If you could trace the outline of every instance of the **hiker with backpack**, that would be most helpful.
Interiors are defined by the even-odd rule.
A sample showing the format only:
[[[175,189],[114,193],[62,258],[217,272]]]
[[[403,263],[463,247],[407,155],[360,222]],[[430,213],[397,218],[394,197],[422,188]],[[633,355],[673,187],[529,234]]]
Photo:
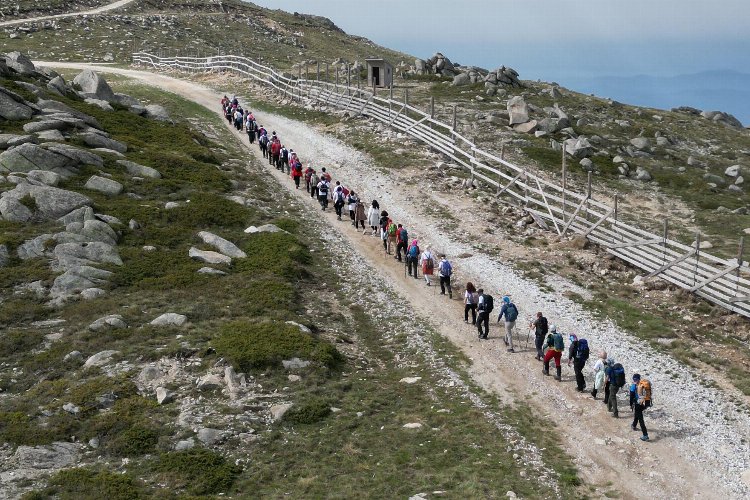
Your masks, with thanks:
[[[352,225],[355,225],[355,214],[356,204],[359,202],[359,198],[353,190],[349,194],[347,200],[349,214]]]
[[[478,298],[477,307],[478,312],[476,324],[478,332],[479,339],[488,339],[489,325],[489,319],[494,307],[494,301],[492,296],[488,294],[484,294],[484,289],[477,289]],[[484,325],[484,333],[482,330],[482,325]]]
[[[318,196],[318,200],[321,206],[324,212],[328,206],[328,195],[330,187],[327,180],[321,176],[321,179],[317,186]]]
[[[508,347],[507,351],[511,353],[515,352],[514,350],[512,333],[518,316],[518,308],[513,304],[508,296],[504,296],[502,300],[503,304],[497,321],[500,322],[503,317],[505,318],[504,324],[505,326],[505,334],[504,343]]]
[[[564,340],[561,334],[557,330],[556,326],[552,324],[547,339],[547,350],[543,359],[544,364],[542,373],[547,376],[549,376],[549,364],[553,358],[555,362],[556,372],[555,380],[561,381],[561,357],[564,350]]]
[[[543,347],[544,341],[548,333],[548,321],[546,317],[544,317],[542,312],[538,312],[536,320],[531,323],[528,328],[535,328],[535,334],[536,360],[542,361],[544,353],[543,352]]]
[[[368,210],[367,217],[368,224],[371,229],[371,234],[372,236],[376,235],[379,227],[383,227],[384,223],[380,210],[379,204],[377,200],[373,200]],[[386,215],[386,223],[387,221],[387,213]],[[363,229],[363,234],[365,232]]]
[[[408,247],[405,255],[408,271],[409,276],[412,276],[412,268],[413,270],[413,277],[418,280],[418,273],[419,259],[421,251],[418,245],[418,240],[414,239]]]
[[[315,172],[315,170],[309,165],[304,171],[304,177],[306,184],[306,190],[309,194],[311,192],[311,188],[312,176]]]
[[[302,170],[302,166],[300,162],[296,162],[292,168],[291,176],[295,184],[295,189],[299,189],[300,183],[301,178],[303,174]],[[283,171],[283,166],[282,169]]]
[[[422,270],[422,274],[425,280],[427,286],[431,286],[430,278],[434,273],[434,268],[435,264],[433,256],[428,247],[423,252],[420,257],[419,263]]]
[[[264,158],[268,158],[268,138],[265,132],[265,130],[262,130],[261,134],[259,137],[258,141],[259,147],[262,153]]]
[[[315,170],[313,168],[310,178],[310,187],[309,191],[312,198],[317,198],[319,193],[318,184],[320,183],[320,179]]]
[[[354,212],[355,212],[354,216],[354,220],[355,230],[358,230],[358,226],[361,224],[363,231],[363,235],[366,228],[365,223],[366,219],[365,206],[359,198],[356,204]]]
[[[334,209],[338,220],[342,220],[342,211],[345,204],[345,199],[344,189],[340,182],[341,181],[336,181],[332,196],[334,204]]]
[[[465,323],[468,323],[468,317],[469,311],[471,311],[472,319],[472,325],[476,325],[477,317],[477,305],[479,297],[476,289],[472,282],[467,282],[465,286],[465,291],[464,302],[465,306],[464,315],[464,319]]]
[[[569,339],[571,342],[569,349],[568,367],[573,363],[573,366],[577,384],[577,391],[582,392],[586,389],[586,383],[582,371],[590,355],[587,339],[580,339],[574,334],[570,334]]]
[[[620,389],[625,386],[626,380],[624,367],[619,363],[613,363],[605,369],[605,374],[609,383],[609,392],[607,402],[608,411],[611,412],[614,418],[619,418],[617,399],[617,394]]]
[[[254,120],[250,118],[253,116],[249,115],[245,126],[248,137],[249,143],[254,145],[257,126]]]
[[[606,351],[602,351],[599,355],[593,369],[594,375],[594,387],[591,393],[592,397],[596,400],[598,391],[604,388],[605,379],[605,375],[604,370],[606,363],[607,359],[607,355]]]
[[[444,295],[447,287],[449,299],[452,299],[452,291],[451,282],[452,270],[452,266],[443,253],[440,257],[440,261],[438,267],[438,273],[440,281],[441,295]],[[489,321],[489,315],[488,318]]]
[[[290,173],[289,151],[283,144],[281,145],[280,156],[281,168],[282,172]]]
[[[396,254],[395,259],[402,263],[401,251],[403,250],[406,254],[408,239],[408,233],[406,229],[401,224],[397,224],[396,235],[397,242],[396,249]]]
[[[652,406],[652,389],[650,381],[642,377],[637,373],[632,376],[633,382],[630,389],[631,397],[631,407],[634,412],[634,418],[630,428],[634,431],[638,431],[638,424],[642,433],[641,440],[645,442],[649,440],[647,429],[644,421],[643,412]]]
[[[281,169],[283,171],[280,159],[281,145],[280,140],[274,135],[270,148],[271,154],[269,158],[269,163],[273,165],[277,170]]]

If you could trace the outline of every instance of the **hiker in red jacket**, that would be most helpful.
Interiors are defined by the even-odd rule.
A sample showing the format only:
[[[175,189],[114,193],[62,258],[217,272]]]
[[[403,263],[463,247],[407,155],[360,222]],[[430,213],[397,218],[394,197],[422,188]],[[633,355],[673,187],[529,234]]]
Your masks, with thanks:
[[[308,166],[304,171],[304,177],[306,184],[306,189],[308,193],[310,193],[312,176],[315,172],[315,170],[310,166]]]
[[[295,189],[299,189],[300,184],[300,180],[303,174],[302,165],[298,160],[292,167],[291,172],[291,176],[295,184]]]
[[[281,168],[280,154],[281,150],[281,145],[280,141],[278,137],[274,137],[274,139],[270,147],[271,155],[270,162],[275,166],[277,170]]]

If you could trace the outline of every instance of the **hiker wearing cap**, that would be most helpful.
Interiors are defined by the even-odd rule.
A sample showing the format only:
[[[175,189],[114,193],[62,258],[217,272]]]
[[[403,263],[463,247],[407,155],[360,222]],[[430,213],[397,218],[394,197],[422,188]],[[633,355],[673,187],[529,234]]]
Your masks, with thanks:
[[[477,307],[478,313],[476,323],[479,339],[487,339],[489,330],[489,318],[494,306],[493,296],[485,294],[483,289],[479,288],[477,291],[478,296]],[[482,331],[482,325],[484,325],[484,331]]]
[[[601,351],[595,364],[593,368],[594,376],[594,387],[591,392],[592,397],[596,400],[598,391],[604,387],[605,375],[604,371],[605,365],[607,359],[607,355],[606,351]]]
[[[444,295],[447,287],[448,294],[450,299],[452,299],[452,291],[451,282],[452,270],[452,266],[444,254],[440,256],[440,261],[438,267],[438,271],[440,282],[441,294]]]
[[[499,323],[504,316],[505,320],[505,335],[504,342],[506,346],[508,346],[507,352],[514,352],[512,332],[515,326],[518,315],[518,308],[513,304],[508,296],[504,296],[502,300],[503,304],[497,320]]]
[[[552,359],[554,359],[556,368],[556,373],[555,380],[561,381],[561,357],[564,350],[564,340],[561,334],[557,330],[557,326],[553,325],[550,328],[550,332],[547,338],[547,351],[544,357],[544,361],[543,374],[549,376],[549,364]]]
[[[571,343],[569,348],[568,367],[573,363],[574,371],[576,379],[578,392],[583,392],[587,386],[582,371],[589,357],[589,349],[587,339],[580,339],[574,334],[572,334],[568,337]]]
[[[472,319],[472,325],[476,325],[477,315],[477,305],[479,296],[475,287],[472,282],[467,282],[465,286],[465,292],[464,301],[465,307],[464,314],[465,322],[468,323],[468,317],[469,311],[471,311]]]
[[[434,273],[434,269],[435,265],[433,256],[429,248],[425,248],[420,257],[419,263],[427,286],[431,286],[431,277]]]
[[[548,333],[548,321],[546,317],[544,317],[542,312],[538,312],[536,320],[528,326],[535,329],[535,345],[537,352],[535,360],[542,361],[543,357],[543,348],[544,340]]]
[[[646,409],[651,407],[652,403],[652,395],[651,384],[649,380],[642,377],[637,373],[632,376],[633,382],[631,386],[631,406],[634,412],[634,419],[631,425],[632,431],[638,431],[638,424],[642,433],[641,440],[645,442],[649,440],[647,429],[645,425],[643,413]]]

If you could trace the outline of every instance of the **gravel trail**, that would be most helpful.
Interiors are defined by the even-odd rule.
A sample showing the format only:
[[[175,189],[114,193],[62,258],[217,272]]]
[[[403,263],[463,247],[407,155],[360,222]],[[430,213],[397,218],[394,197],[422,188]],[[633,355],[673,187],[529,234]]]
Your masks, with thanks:
[[[414,187],[401,184],[375,167],[371,159],[337,140],[317,132],[309,125],[268,113],[256,113],[263,125],[278,132],[285,143],[316,167],[327,166],[333,176],[354,189],[366,200],[376,197],[383,208],[435,251],[449,254],[462,281],[473,280],[498,298],[504,293],[510,294],[522,313],[517,324],[524,325],[535,311],[540,310],[565,333],[574,332],[589,339],[593,353],[604,348],[631,373],[636,370],[653,380],[656,406],[645,415],[652,442],[643,445],[629,428],[629,410],[621,396],[622,419],[613,420],[599,402],[575,392],[573,383],[560,384],[542,376],[530,350],[521,349],[515,354],[505,354],[497,326],[491,325],[491,341],[479,344],[472,329],[463,324],[461,300],[441,300],[420,280],[404,279],[402,267],[385,258],[378,240],[354,231],[347,222],[336,222],[334,214],[319,212],[320,220],[339,227],[349,245],[383,276],[386,284],[410,301],[402,305],[429,319],[433,327],[463,350],[474,362],[469,372],[481,386],[504,397],[527,399],[555,424],[565,447],[574,457],[586,482],[600,484],[608,482],[626,498],[746,498],[750,492],[750,446],[750,417],[735,406],[723,392],[706,386],[689,367],[682,366],[670,357],[660,354],[608,321],[597,320],[572,301],[557,294],[541,291],[538,285],[466,241],[459,241],[441,228],[438,220],[416,215],[427,197],[439,198],[440,193],[414,193]],[[98,68],[132,77],[181,95],[218,112],[218,93],[196,84],[149,72]],[[302,191],[295,191],[290,179],[273,169],[268,170],[304,202],[315,208],[315,203]],[[563,380],[572,381],[572,370],[564,369]],[[69,64],[64,67],[84,68],[93,66]],[[472,255],[463,259],[454,257],[463,254]]]
[[[120,0],[91,10],[66,13],[54,15],[33,17],[34,18],[23,18],[6,21],[0,21],[0,27],[36,22],[82,16],[99,14],[117,9],[131,3],[136,0]]]

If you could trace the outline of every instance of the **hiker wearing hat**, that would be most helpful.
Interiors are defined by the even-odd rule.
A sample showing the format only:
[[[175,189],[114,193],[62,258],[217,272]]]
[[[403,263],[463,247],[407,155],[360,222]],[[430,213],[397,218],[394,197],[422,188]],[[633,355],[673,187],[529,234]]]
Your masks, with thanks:
[[[647,429],[644,420],[643,413],[647,408],[651,407],[651,385],[649,380],[642,377],[637,373],[632,376],[633,383],[630,388],[631,398],[631,407],[634,412],[634,419],[631,425],[632,431],[637,431],[639,425],[642,432],[641,441],[649,441]]]
[[[606,351],[601,351],[595,364],[593,369],[594,375],[594,387],[591,393],[592,397],[596,400],[598,391],[604,387],[605,375],[604,371],[605,365],[607,359],[607,355]]]
[[[548,321],[546,317],[544,317],[542,312],[538,312],[536,320],[528,326],[535,329],[535,345],[537,353],[535,359],[542,362],[543,356],[543,348],[544,340],[548,333]]]
[[[518,316],[518,308],[513,304],[508,296],[504,296],[502,300],[503,304],[497,321],[500,322],[503,317],[505,318],[505,334],[504,343],[508,347],[507,351],[512,353],[514,352],[512,332]]]
[[[550,333],[547,338],[547,351],[544,357],[544,361],[543,374],[549,376],[549,364],[552,359],[554,359],[556,367],[556,373],[555,380],[561,381],[561,357],[564,350],[564,340],[561,334],[557,331],[557,327],[554,325],[550,327]]]
[[[587,339],[580,339],[574,334],[572,334],[568,337],[571,343],[569,348],[568,367],[573,363],[574,371],[576,379],[578,392],[583,392],[587,386],[582,371],[589,357],[589,349]]]

